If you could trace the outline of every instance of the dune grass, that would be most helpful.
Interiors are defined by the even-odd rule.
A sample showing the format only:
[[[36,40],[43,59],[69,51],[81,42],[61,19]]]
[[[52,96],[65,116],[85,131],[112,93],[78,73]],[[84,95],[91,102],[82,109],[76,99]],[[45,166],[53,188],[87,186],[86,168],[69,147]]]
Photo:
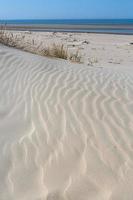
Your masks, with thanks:
[[[62,44],[62,45],[53,44],[51,47],[46,48],[43,50],[42,51],[42,55],[46,56],[59,58],[72,61],[73,62],[81,63],[81,56],[80,56],[78,51],[75,53],[69,53],[67,48]]]
[[[11,32],[7,31],[6,30],[6,26],[1,26],[0,29],[0,43],[10,47],[14,47],[18,49],[23,49],[25,51],[33,53],[38,55],[51,57],[63,59],[72,61],[73,62],[81,63],[81,56],[80,56],[78,51],[75,53],[69,53],[67,47],[66,47],[62,44],[53,44],[49,47],[44,47],[42,46],[40,50],[38,47],[37,48],[33,39],[30,45],[27,45],[23,42],[24,38],[23,36],[21,39],[21,40]]]
[[[5,45],[11,46],[15,46],[14,41],[13,34],[9,34],[11,35],[7,34],[6,30],[4,26],[1,26],[0,29],[0,43],[4,44]]]
[[[63,59],[66,59],[67,61],[68,57],[68,50],[64,47],[63,43],[62,45],[58,45],[54,44],[50,47],[46,48],[45,47],[42,51],[42,55],[51,57],[55,57]]]

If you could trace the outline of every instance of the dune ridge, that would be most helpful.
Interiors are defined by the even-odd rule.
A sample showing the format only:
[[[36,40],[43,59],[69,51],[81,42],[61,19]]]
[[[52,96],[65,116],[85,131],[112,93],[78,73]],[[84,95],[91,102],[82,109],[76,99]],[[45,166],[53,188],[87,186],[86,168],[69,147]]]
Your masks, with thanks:
[[[133,193],[132,189],[133,183],[133,124],[132,120],[133,114],[133,78],[132,69],[116,67],[104,68],[96,68],[83,65],[73,64],[66,61],[50,59],[2,46],[0,46],[0,148],[1,152],[0,161],[0,200],[86,200],[132,200]]]

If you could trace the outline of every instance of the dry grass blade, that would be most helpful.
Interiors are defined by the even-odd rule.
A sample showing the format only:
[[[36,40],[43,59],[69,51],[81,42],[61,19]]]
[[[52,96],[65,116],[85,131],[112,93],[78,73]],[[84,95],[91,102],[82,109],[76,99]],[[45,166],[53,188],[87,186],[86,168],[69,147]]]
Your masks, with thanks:
[[[68,59],[68,54],[67,49],[63,46],[65,45],[59,45],[53,44],[53,46],[46,48],[42,50],[42,55],[46,56],[59,58],[64,59]]]
[[[69,60],[71,60],[73,62],[81,63],[81,55],[79,55],[79,51],[78,50],[75,54],[73,53],[69,56]]]
[[[54,44],[52,50],[53,56],[56,57],[64,59],[68,59],[68,55],[67,48],[66,50],[63,44],[61,46],[57,45]]]

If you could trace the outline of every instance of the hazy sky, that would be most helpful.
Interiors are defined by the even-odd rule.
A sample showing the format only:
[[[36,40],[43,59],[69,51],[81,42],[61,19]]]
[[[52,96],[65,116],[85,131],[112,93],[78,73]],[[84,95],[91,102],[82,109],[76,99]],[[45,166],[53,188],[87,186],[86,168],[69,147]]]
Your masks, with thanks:
[[[68,18],[133,18],[133,0],[0,0],[0,19],[30,19],[30,18],[34,19],[36,18],[41,19]]]

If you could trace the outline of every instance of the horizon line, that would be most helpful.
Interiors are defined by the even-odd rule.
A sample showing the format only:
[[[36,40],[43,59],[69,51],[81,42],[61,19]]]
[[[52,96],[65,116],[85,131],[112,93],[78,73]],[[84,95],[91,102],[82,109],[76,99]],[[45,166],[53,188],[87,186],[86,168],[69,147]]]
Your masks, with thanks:
[[[6,19],[0,19],[0,21],[5,20],[128,20],[126,19],[130,20],[133,20],[133,18],[8,18]]]

